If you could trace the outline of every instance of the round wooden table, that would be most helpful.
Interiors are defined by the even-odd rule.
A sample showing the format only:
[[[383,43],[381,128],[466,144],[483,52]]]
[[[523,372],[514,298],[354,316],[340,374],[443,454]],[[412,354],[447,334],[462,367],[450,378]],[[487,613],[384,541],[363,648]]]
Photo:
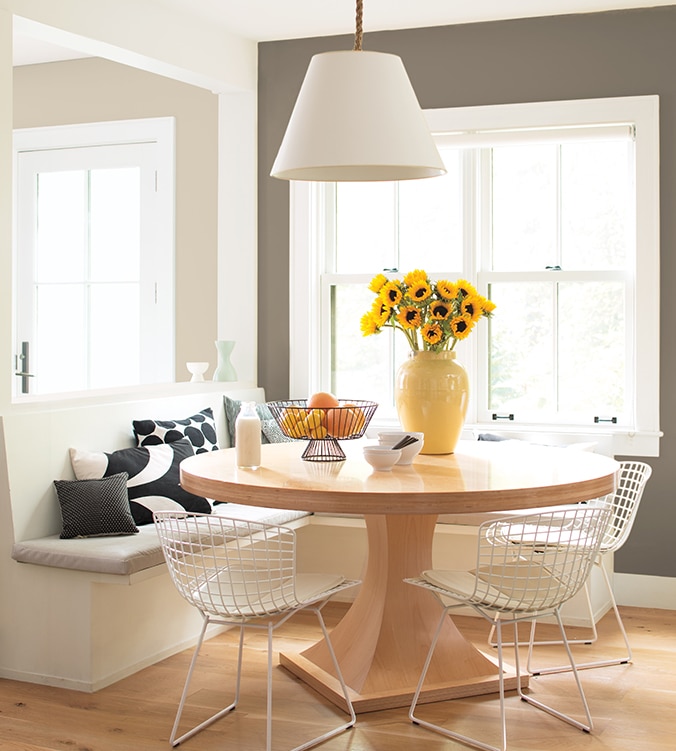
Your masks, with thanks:
[[[362,457],[363,440],[341,442],[347,458],[340,462],[313,462],[300,460],[305,442],[263,445],[261,467],[256,470],[237,469],[234,449],[200,454],[181,462],[181,485],[190,492],[213,499],[257,506],[318,512],[364,514],[368,537],[368,560],[361,587],[352,606],[330,635],[357,713],[409,705],[439,617],[440,605],[432,594],[401,581],[432,567],[432,542],[438,515],[535,508],[578,502],[614,492],[618,462],[595,453],[510,442],[461,442],[453,455],[418,455],[411,466],[396,466],[391,472],[375,472]],[[498,691],[498,670],[495,660],[476,649],[462,636],[449,616],[428,676],[423,702]],[[339,684],[331,672],[330,658],[323,640],[299,654],[282,654],[279,662],[337,704],[344,706]],[[508,675],[505,686],[515,688],[515,677]]]

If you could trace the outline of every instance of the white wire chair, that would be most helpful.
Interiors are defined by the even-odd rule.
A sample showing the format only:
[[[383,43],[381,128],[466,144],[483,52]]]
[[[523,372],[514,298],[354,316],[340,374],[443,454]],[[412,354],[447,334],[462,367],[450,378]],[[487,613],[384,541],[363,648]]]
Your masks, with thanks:
[[[614,553],[624,545],[632,529],[646,485],[652,473],[652,468],[647,464],[642,462],[620,461],[617,490],[613,494],[591,501],[586,505],[610,504],[612,511],[611,522],[601,543],[599,551],[594,563],[600,570],[603,581],[609,596],[612,609],[626,648],[626,655],[615,658],[576,664],[577,669],[585,669],[629,663],[632,659],[632,652],[629,641],[616,601],[611,582],[603,562],[603,556],[608,553]],[[549,674],[571,670],[567,665],[545,668],[532,668],[533,646],[560,644],[560,641],[535,641],[536,622],[532,622],[529,640],[520,644],[529,646],[527,668],[533,675]],[[597,641],[598,635],[589,589],[589,581],[583,586],[591,631],[590,635],[574,639],[569,639],[569,644],[585,644],[590,645]],[[489,635],[490,646],[496,646],[494,635],[496,629],[492,629]]]
[[[476,568],[471,571],[429,570],[405,582],[432,591],[444,606],[437,630],[430,646],[409,711],[409,718],[415,723],[450,738],[486,751],[505,751],[507,747],[502,628],[504,621],[514,625],[514,652],[517,692],[521,699],[582,730],[592,731],[592,719],[560,617],[560,606],[581,589],[588,576],[609,522],[610,508],[602,506],[595,507],[579,506],[571,509],[520,514],[498,520],[484,522],[479,528]],[[416,713],[416,708],[444,621],[451,610],[468,605],[495,626],[497,637],[501,734],[501,747],[494,746],[422,719]],[[543,615],[553,615],[557,621],[583,706],[586,722],[581,722],[537,700],[522,690],[517,631],[519,622],[532,620]],[[534,546],[534,541],[543,528],[548,534]]]
[[[245,628],[264,629],[267,633],[267,665],[266,750],[270,751],[272,740],[272,661],[273,632],[299,610],[311,610],[317,615],[346,704],[349,721],[296,747],[293,751],[301,751],[318,744],[352,727],[357,719],[320,610],[334,594],[360,582],[345,580],[341,575],[296,573],[296,538],[294,530],[288,527],[245,521],[221,516],[180,512],[155,512],[154,520],[172,581],[182,596],[202,614],[203,624],[192,659],[170,737],[171,746],[177,746],[234,709],[239,701]],[[207,628],[211,623],[240,627],[237,671],[233,702],[188,731],[176,737],[194,670]]]

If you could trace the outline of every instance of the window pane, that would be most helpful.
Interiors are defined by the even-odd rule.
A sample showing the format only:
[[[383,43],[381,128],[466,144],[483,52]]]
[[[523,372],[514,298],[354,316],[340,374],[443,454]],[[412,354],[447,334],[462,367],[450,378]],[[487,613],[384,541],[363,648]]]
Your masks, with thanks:
[[[587,413],[590,421],[596,416],[616,416],[626,410],[625,398],[626,332],[624,288],[621,283],[559,283],[559,409],[564,412]]]
[[[83,280],[86,269],[85,257],[86,199],[86,172],[74,170],[70,171],[38,173],[37,178],[38,184],[36,250],[36,281],[41,282],[53,282]]]
[[[140,334],[138,286],[131,284],[114,285],[102,284],[92,286],[90,293],[90,311],[92,338],[90,344],[90,388],[102,388],[135,384],[140,382]]]
[[[562,171],[562,268],[567,269],[619,269],[624,267],[627,257],[627,247],[631,225],[629,160],[633,146],[625,141],[564,144],[561,151]]]
[[[361,316],[371,308],[374,296],[365,285],[335,285],[332,289],[333,350],[331,380],[331,389],[339,398],[350,399],[368,399],[376,401],[380,404],[393,403],[392,390],[393,378],[391,360],[391,331],[384,331],[379,334],[366,337],[361,334],[360,323]]]
[[[492,148],[492,242],[494,270],[542,270],[548,265],[557,265],[557,145],[516,145]]]
[[[37,315],[36,342],[30,367],[35,376],[31,389],[32,393],[58,393],[86,388],[85,303],[83,296],[83,287],[74,285],[41,285],[37,287],[36,294]]]
[[[341,273],[370,273],[375,269],[395,268],[396,264],[395,212],[396,208],[396,183],[388,182],[363,183],[337,183],[336,188],[336,272]]]
[[[406,271],[421,267],[430,273],[461,269],[463,253],[463,217],[461,155],[459,150],[445,149],[440,152],[447,170],[446,175],[427,179],[403,181],[399,183],[399,270]]]
[[[490,284],[489,297],[497,306],[494,316],[489,321],[489,409],[501,412],[513,412],[539,410],[551,411],[555,404],[554,375],[554,285],[546,282],[509,283]]]
[[[91,280],[96,281],[137,281],[140,273],[140,168],[95,169],[90,171],[90,226]]]

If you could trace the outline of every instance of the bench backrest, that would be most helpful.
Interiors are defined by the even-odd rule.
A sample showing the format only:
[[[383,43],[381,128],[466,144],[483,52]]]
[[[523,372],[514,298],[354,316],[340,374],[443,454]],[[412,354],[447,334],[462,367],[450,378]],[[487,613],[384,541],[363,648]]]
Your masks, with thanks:
[[[0,424],[4,437],[4,455],[0,439],[0,503],[9,502],[15,542],[58,533],[61,528],[61,519],[53,484],[54,479],[74,479],[68,451],[71,447],[91,451],[111,451],[135,445],[131,421],[145,419],[181,419],[192,415],[209,406],[214,412],[220,448],[229,446],[223,399],[225,394],[236,400],[265,401],[263,388],[233,383],[205,382],[171,384],[153,389],[151,394],[120,396],[104,399],[87,398],[51,402],[47,405],[34,404],[19,405],[10,413],[0,417]]]

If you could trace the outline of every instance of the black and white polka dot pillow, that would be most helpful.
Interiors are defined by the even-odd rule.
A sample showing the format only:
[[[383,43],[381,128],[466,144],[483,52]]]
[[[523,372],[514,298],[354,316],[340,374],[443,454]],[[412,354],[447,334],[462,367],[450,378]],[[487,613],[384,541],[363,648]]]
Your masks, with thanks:
[[[190,441],[196,454],[219,449],[214,417],[212,409],[209,407],[192,416],[183,419],[171,420],[154,420],[150,419],[133,421],[133,429],[136,440],[137,446],[149,446],[170,443],[186,438]]]

